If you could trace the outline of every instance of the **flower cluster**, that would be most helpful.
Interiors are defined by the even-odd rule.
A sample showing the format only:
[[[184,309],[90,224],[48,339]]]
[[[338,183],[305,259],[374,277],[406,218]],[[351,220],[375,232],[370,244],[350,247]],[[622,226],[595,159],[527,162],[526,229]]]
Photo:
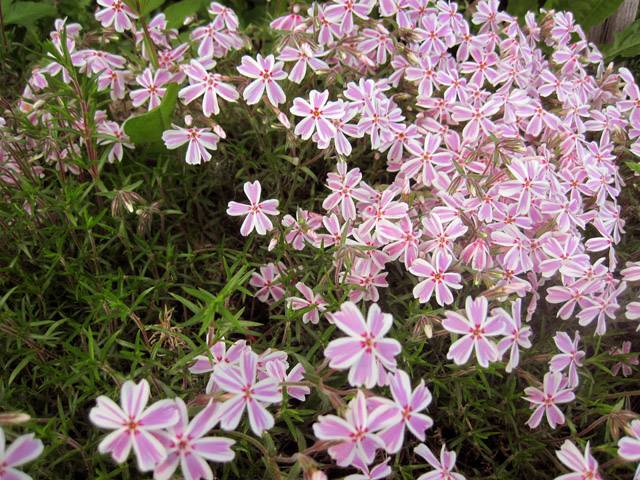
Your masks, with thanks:
[[[51,34],[52,49],[46,63],[34,69],[18,106],[31,124],[45,127],[54,121],[43,100],[53,79],[78,90],[80,75],[96,81],[97,89],[117,107],[92,113],[80,99],[69,106],[68,129],[79,133],[65,149],[44,149],[44,159],[76,175],[83,149],[97,166],[96,146],[102,146],[108,162],[121,161],[134,144],[127,134],[125,112],[159,111],[167,98],[176,97],[185,116],[157,135],[168,150],[184,148],[188,166],[211,161],[220,143],[228,141],[222,113],[264,111],[286,135],[286,146],[310,146],[331,162],[324,198],[309,207],[280,212],[279,199],[263,199],[260,180],[243,183],[248,203],[229,201],[227,215],[242,218],[239,234],[269,236],[268,252],[283,251],[287,254],[266,260],[249,282],[259,300],[318,331],[333,329],[322,338],[326,368],[354,388],[333,401],[336,412],[319,415],[312,428],[319,445],[339,466],[360,471],[349,478],[384,478],[391,473],[388,456],[398,453],[411,436],[423,442],[434,422],[425,412],[433,400],[424,378],[412,379],[404,365],[392,315],[382,311],[391,272],[407,281],[397,283],[417,309],[436,318],[438,333],[445,338],[451,368],[472,363],[471,369],[504,369],[508,375],[523,369],[521,359],[536,342],[551,344],[533,320],[540,304],[552,309],[555,352],[547,351],[541,382],[527,372],[524,396],[534,410],[526,425],[537,429],[545,416],[551,430],[566,423],[559,405],[574,402],[588,354],[581,344],[585,336],[604,336],[618,318],[633,282],[640,282],[640,262],[628,264],[619,275],[616,248],[625,229],[618,200],[623,184],[616,160],[626,151],[640,156],[640,90],[628,69],[609,67],[568,12],[527,13],[524,23],[500,10],[498,0],[480,0],[465,18],[454,1],[336,0],[295,9],[270,23],[278,39],[272,51],[238,54],[247,44],[234,11],[213,1],[206,22],[188,22],[182,35],[160,13],[147,22],[123,0],[98,0],[97,20],[112,35],[130,32],[140,55],[134,60],[109,52],[105,45],[89,46],[82,38],[80,25],[59,20]],[[303,364],[290,367],[288,354],[273,348],[257,354],[245,340],[218,341],[189,368],[193,374],[208,373],[207,404],[190,420],[187,406],[180,398],[160,400],[148,406],[150,391],[147,381],[123,383],[119,404],[102,395],[89,416],[94,425],[111,431],[98,446],[120,464],[133,452],[140,471],[153,471],[156,478],[169,478],[179,465],[185,478],[212,478],[210,462],[228,462],[234,458],[232,438],[206,435],[217,425],[226,433],[237,430],[246,414],[249,429],[258,437],[276,425],[272,407],[292,399],[304,401],[313,386],[323,391],[323,383],[306,382]],[[557,453],[560,462],[577,474],[560,478],[601,478],[588,444],[583,453],[568,440]],[[442,445],[439,459],[423,443],[414,450],[434,469],[418,478],[464,479],[453,471],[457,455]],[[620,443],[620,456],[631,461],[639,461],[637,420]],[[628,342],[615,356],[624,355],[615,368],[627,376],[638,362]],[[12,181],[25,166],[14,165],[4,141],[0,146],[0,161]],[[298,258],[308,253],[329,256],[331,268],[320,262],[301,273]],[[356,151],[384,166],[384,177],[369,175]],[[626,305],[626,320],[640,319],[640,300]]]

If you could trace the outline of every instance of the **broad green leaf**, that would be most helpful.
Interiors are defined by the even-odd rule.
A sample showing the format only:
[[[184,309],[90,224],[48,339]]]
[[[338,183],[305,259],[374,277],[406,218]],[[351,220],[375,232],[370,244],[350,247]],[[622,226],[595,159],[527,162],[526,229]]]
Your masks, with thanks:
[[[507,8],[508,13],[521,18],[529,11],[537,12],[539,9],[539,5],[538,0],[509,0]]]
[[[170,84],[160,105],[154,109],[146,113],[127,119],[124,124],[124,130],[134,144],[138,145],[143,144],[157,143],[161,141],[162,133],[170,127],[172,115],[175,107],[178,91],[178,84]]]
[[[608,61],[616,57],[632,57],[640,55],[640,20],[637,20],[622,31],[615,34],[614,41],[601,47],[602,52]]]
[[[166,0],[142,0],[141,3],[141,12],[144,16],[149,14],[160,7],[164,4]]]
[[[54,5],[40,2],[26,2],[19,1],[9,5],[8,11],[5,14],[4,23],[7,25],[15,24],[24,26],[29,25],[42,18],[49,17],[53,17],[57,15],[57,11]]]
[[[552,8],[558,11],[563,10],[573,12],[578,23],[586,30],[601,23],[614,13],[619,7],[624,0],[548,0],[545,4],[545,8]]]
[[[186,17],[193,15],[206,5],[209,3],[204,0],[182,0],[167,7],[164,11],[166,17],[168,28],[178,28],[182,26]]]

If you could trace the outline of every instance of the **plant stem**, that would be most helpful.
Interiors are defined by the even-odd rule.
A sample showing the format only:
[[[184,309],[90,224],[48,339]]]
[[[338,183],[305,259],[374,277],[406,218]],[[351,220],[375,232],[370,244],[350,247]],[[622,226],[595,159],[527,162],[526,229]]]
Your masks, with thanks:
[[[136,7],[139,20],[143,30],[144,39],[144,43],[149,53],[150,59],[152,64],[156,69],[159,68],[159,63],[156,49],[155,45],[152,40],[149,32],[147,23],[142,11],[140,0],[136,0]]]

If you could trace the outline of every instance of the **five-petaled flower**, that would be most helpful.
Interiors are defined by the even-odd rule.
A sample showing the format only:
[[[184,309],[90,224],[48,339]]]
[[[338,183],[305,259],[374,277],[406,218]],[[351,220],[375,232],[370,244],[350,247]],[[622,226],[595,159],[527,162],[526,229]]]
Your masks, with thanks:
[[[199,61],[195,60],[191,60],[190,66],[186,67],[185,72],[189,80],[190,85],[185,87],[180,90],[179,95],[184,104],[188,104],[203,95],[202,106],[203,112],[205,116],[209,117],[213,114],[217,115],[220,111],[218,96],[219,96],[230,102],[235,102],[239,98],[239,94],[232,85],[223,81],[221,74],[209,73]]]
[[[245,193],[251,204],[245,204],[232,201],[228,204],[227,214],[231,216],[246,216],[240,231],[243,236],[247,236],[255,229],[259,235],[264,235],[269,231],[273,229],[273,225],[267,215],[278,215],[279,211],[277,209],[279,201],[275,199],[260,201],[261,191],[261,183],[257,180],[252,183],[246,182],[243,188]]]
[[[162,138],[167,149],[176,149],[188,142],[188,145],[185,160],[187,164],[194,165],[199,165],[202,161],[206,162],[210,160],[211,156],[208,150],[216,150],[219,139],[219,137],[208,128],[198,128],[192,127],[184,128],[174,125],[174,129],[167,130],[163,133]]]
[[[442,322],[443,327],[448,331],[464,335],[451,345],[447,355],[447,359],[453,359],[457,365],[465,364],[469,359],[474,348],[478,364],[486,369],[490,363],[498,360],[499,354],[495,343],[488,338],[502,334],[504,328],[503,321],[500,316],[487,317],[488,303],[487,299],[481,296],[474,299],[468,295],[465,304],[466,317],[456,312],[450,311],[445,312],[446,317]]]
[[[266,90],[267,97],[271,103],[275,106],[286,101],[285,93],[277,82],[287,77],[286,73],[283,69],[283,62],[276,62],[273,54],[263,58],[259,53],[255,60],[247,55],[243,56],[241,65],[236,68],[244,76],[254,79],[243,91],[243,97],[249,105],[256,104],[263,96]]]
[[[179,416],[179,421],[165,431],[160,431],[155,434],[160,442],[165,446],[167,453],[166,459],[154,468],[154,480],[168,480],[173,475],[179,464],[185,479],[203,479],[212,478],[213,473],[206,460],[221,463],[231,461],[235,455],[231,447],[236,441],[222,437],[205,437],[204,435],[212,429],[218,421],[216,414],[217,404],[211,402],[189,422],[187,407],[182,399],[176,397],[175,401]]]
[[[256,382],[258,356],[250,350],[245,350],[241,355],[239,365],[224,365],[214,371],[213,378],[222,391],[227,392],[230,397],[219,406],[218,417],[220,421],[221,428],[225,430],[235,430],[239,423],[246,408],[251,429],[259,437],[264,431],[273,427],[274,421],[273,415],[266,410],[266,405],[283,401],[278,379],[270,377]]]
[[[336,131],[332,121],[341,118],[343,114],[343,105],[339,102],[328,102],[329,94],[328,90],[321,92],[312,89],[309,95],[309,102],[299,97],[294,99],[290,112],[297,116],[304,117],[295,127],[294,133],[305,140],[310,139],[315,130],[320,138],[326,141],[331,139],[335,135]]]
[[[543,390],[533,387],[525,388],[526,400],[533,404],[534,411],[527,422],[530,428],[536,428],[540,423],[545,413],[549,425],[553,430],[558,425],[564,424],[565,420],[564,415],[556,404],[567,403],[573,401],[575,397],[574,390],[566,387],[566,381],[560,372],[549,372],[545,374],[543,381]]]
[[[401,345],[397,340],[384,337],[391,327],[393,320],[392,316],[381,312],[380,307],[376,304],[372,304],[369,309],[366,321],[357,306],[351,302],[344,302],[339,311],[331,315],[332,322],[348,336],[331,341],[324,351],[324,355],[330,360],[329,367],[340,370],[349,369],[348,380],[351,385],[371,388],[377,384],[382,385],[386,383],[387,371],[395,372],[396,362],[394,357],[400,353]]]
[[[149,399],[150,389],[147,380],[142,380],[137,384],[132,381],[127,381],[122,385],[119,406],[106,396],[100,395],[96,401],[97,405],[91,409],[89,418],[96,426],[113,431],[100,442],[98,449],[100,453],[110,453],[116,463],[123,463],[127,458],[132,448],[137,459],[138,468],[143,472],[152,470],[167,458],[167,453],[165,448],[154,434],[177,423],[179,419],[179,412],[174,400],[167,399],[158,401],[146,408]]]

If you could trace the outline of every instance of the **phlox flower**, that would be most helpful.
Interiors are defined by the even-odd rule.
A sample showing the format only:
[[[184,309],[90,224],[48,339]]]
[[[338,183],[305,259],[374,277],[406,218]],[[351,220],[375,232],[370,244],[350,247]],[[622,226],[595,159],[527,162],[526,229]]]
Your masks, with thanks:
[[[326,16],[340,24],[342,34],[348,34],[354,29],[354,15],[364,20],[366,20],[373,7],[373,3],[365,0],[361,1],[345,0],[334,0],[334,2],[326,6],[325,11]]]
[[[286,101],[285,93],[277,82],[284,79],[287,75],[283,68],[283,62],[276,62],[273,54],[263,58],[259,53],[255,60],[247,55],[243,56],[241,65],[236,68],[243,75],[254,80],[243,90],[243,97],[249,105],[256,104],[263,96],[266,90],[268,100],[275,106]]]
[[[235,12],[231,9],[217,2],[212,1],[208,9],[208,13],[214,18],[213,23],[214,28],[222,29],[226,27],[229,30],[234,31],[238,29],[239,25],[239,20]]]
[[[133,27],[131,20],[138,18],[137,16],[125,2],[124,0],[97,0],[98,5],[104,8],[95,12],[95,17],[102,25],[105,28],[110,27],[112,24],[117,32],[123,32],[132,29]]]
[[[451,471],[455,468],[456,458],[456,452],[446,450],[446,447],[443,443],[440,454],[440,459],[438,460],[429,448],[425,444],[421,444],[414,448],[414,452],[424,458],[424,459],[435,469],[422,475],[416,480],[465,480],[465,477],[461,474]]]
[[[385,444],[376,433],[382,429],[397,421],[397,414],[386,404],[382,404],[376,407],[373,411],[369,411],[366,397],[362,391],[358,390],[356,397],[349,402],[344,419],[334,415],[319,416],[317,422],[312,425],[315,436],[319,439],[335,443],[327,449],[329,454],[339,466],[347,466],[357,464],[370,465],[373,461],[377,449],[385,449]]]
[[[144,88],[134,90],[129,93],[134,107],[139,107],[148,101],[148,110],[158,107],[166,91],[165,85],[171,81],[172,75],[167,71],[163,69],[159,69],[153,74],[150,68],[146,68],[142,74],[136,77],[136,82]]]
[[[200,374],[213,372],[218,366],[228,364],[238,364],[241,355],[244,350],[250,348],[246,344],[245,340],[238,340],[227,349],[226,344],[224,340],[220,340],[210,347],[208,355],[199,355],[194,358],[194,363],[189,367],[189,371],[194,374]],[[207,394],[219,389],[214,380],[211,374],[205,390]],[[207,342],[210,340],[207,335]]]
[[[188,165],[199,165],[202,161],[206,162],[211,159],[211,155],[208,150],[216,150],[219,139],[218,135],[212,133],[210,129],[206,128],[196,128],[194,127],[184,128],[173,125],[174,129],[167,130],[163,133],[162,138],[166,148],[171,150],[178,148],[188,142],[188,145],[185,160]]]
[[[316,131],[320,139],[327,140],[332,139],[336,132],[335,128],[331,120],[342,118],[343,112],[343,105],[339,102],[328,102],[329,94],[328,90],[321,92],[312,89],[309,95],[309,101],[303,99],[298,97],[293,100],[293,105],[290,110],[295,116],[304,117],[295,127],[294,133],[307,141]]]
[[[627,461],[640,462],[640,420],[635,419],[627,427],[628,436],[623,436],[618,442],[618,455]],[[634,475],[634,479],[640,478],[640,464],[639,464]]]
[[[34,438],[34,434],[21,435],[14,440],[12,444],[7,447],[4,431],[0,426],[0,480],[31,480],[32,477],[24,473],[16,468],[34,460],[41,455],[44,448],[42,441]]]
[[[526,348],[531,348],[531,342],[529,338],[532,332],[529,326],[522,326],[521,317],[521,298],[511,303],[511,315],[502,309],[497,309],[492,312],[493,316],[498,316],[502,319],[505,337],[499,341],[498,346],[499,355],[502,356],[510,349],[510,354],[509,361],[505,369],[508,373],[518,366],[519,362],[519,347]]]
[[[314,71],[323,70],[329,70],[327,63],[318,58],[323,52],[315,52],[308,43],[304,43],[297,48],[289,46],[284,47],[277,59],[286,62],[296,62],[291,70],[289,74],[289,80],[298,84],[304,79],[307,70],[307,66]]]
[[[220,420],[221,428],[228,431],[236,429],[246,408],[251,429],[259,437],[264,431],[274,427],[274,417],[266,410],[265,406],[274,403],[282,402],[282,393],[279,387],[277,378],[266,378],[256,382],[258,356],[253,351],[245,350],[241,355],[239,365],[224,365],[214,371],[213,376],[217,385],[225,392],[230,394],[228,399],[219,405],[218,416]]]
[[[452,118],[459,122],[467,122],[463,129],[462,135],[464,139],[470,142],[476,142],[481,133],[486,136],[492,133],[496,125],[489,119],[500,110],[501,104],[495,100],[491,100],[483,103],[480,107],[461,104],[453,107]]]
[[[426,277],[426,279],[417,284],[413,290],[413,295],[422,303],[428,303],[435,289],[436,298],[436,302],[441,306],[452,304],[454,299],[450,289],[461,289],[461,275],[457,273],[448,271],[452,261],[451,257],[446,253],[438,253],[434,255],[431,263],[421,258],[415,260],[408,269],[413,274],[419,277]]]
[[[246,216],[241,227],[240,231],[243,236],[247,236],[255,229],[258,235],[264,235],[273,229],[273,225],[267,215],[278,215],[279,211],[277,209],[279,201],[275,199],[260,201],[261,191],[261,183],[257,180],[252,183],[247,181],[243,187],[245,193],[251,204],[245,204],[232,201],[228,204],[227,214],[231,216]]]
[[[412,389],[410,378],[406,372],[399,370],[389,378],[389,386],[393,399],[393,408],[397,413],[400,420],[380,432],[379,436],[385,444],[386,451],[391,454],[396,453],[401,449],[404,439],[406,428],[421,441],[425,441],[425,431],[433,425],[433,420],[428,416],[420,412],[426,409],[432,400],[431,393],[422,380],[415,389]]]
[[[176,424],[155,434],[158,439],[165,447],[167,451],[167,458],[154,468],[154,480],[167,480],[172,477],[179,464],[184,478],[195,480],[213,478],[213,473],[207,461],[221,463],[231,461],[235,455],[231,447],[236,442],[232,439],[221,437],[205,437],[204,435],[212,429],[217,422],[215,411],[218,406],[212,401],[189,422],[187,407],[182,399],[176,397],[175,402],[180,417]]]
[[[508,167],[515,180],[503,182],[500,186],[500,193],[504,196],[510,197],[518,200],[518,210],[520,213],[527,214],[530,208],[532,199],[545,196],[549,186],[548,182],[544,179],[544,171],[536,160],[532,160],[514,159]]]
[[[190,35],[192,39],[200,42],[197,51],[199,59],[211,59],[215,56],[221,56],[236,43],[231,36],[223,31],[222,27],[215,21],[210,24],[195,28]]]
[[[447,331],[464,335],[451,345],[447,354],[447,359],[453,359],[457,365],[466,364],[474,350],[479,365],[487,369],[490,362],[498,361],[499,354],[495,343],[487,337],[502,335],[504,326],[500,316],[487,317],[488,303],[487,299],[481,296],[474,299],[468,295],[465,304],[466,317],[454,311],[446,311],[442,325]]]
[[[546,415],[547,421],[551,428],[555,429],[557,425],[563,425],[565,422],[565,416],[556,404],[567,403],[575,399],[574,389],[566,388],[566,381],[560,372],[549,372],[545,374],[543,381],[543,390],[533,387],[527,387],[525,390],[526,397],[523,397],[532,404],[533,412],[526,424],[531,428],[536,428],[541,422],[543,415]]]
[[[121,161],[123,157],[123,146],[133,150],[134,146],[130,141],[129,137],[124,132],[122,128],[118,123],[111,121],[106,121],[97,125],[96,130],[98,134],[98,144],[103,145],[112,145],[107,157],[107,159],[111,164],[116,160]]]
[[[549,363],[550,372],[561,372],[567,369],[568,380],[567,387],[573,388],[578,386],[579,380],[577,368],[582,366],[585,355],[584,351],[578,349],[578,344],[580,340],[580,336],[578,331],[576,331],[573,341],[566,332],[555,332],[554,341],[557,347],[562,353],[557,354],[552,357]]]
[[[179,90],[179,96],[183,103],[188,104],[203,95],[202,106],[203,112],[205,116],[209,117],[213,114],[217,115],[220,111],[218,97],[219,96],[230,102],[236,102],[239,97],[238,93],[232,85],[222,81],[222,75],[207,72],[204,66],[198,60],[191,60],[190,65],[185,69],[190,85]]]
[[[161,430],[174,425],[179,421],[179,412],[174,400],[160,400],[147,407],[150,392],[149,385],[145,379],[136,384],[132,381],[127,381],[122,385],[119,406],[106,396],[100,395],[96,401],[97,405],[90,410],[89,419],[100,428],[114,430],[99,443],[98,449],[100,453],[110,453],[116,463],[124,463],[133,447],[139,470],[144,472],[152,470],[167,458],[167,451],[154,434]]]
[[[287,364],[281,361],[273,361],[266,363],[265,370],[269,377],[277,379],[283,384],[293,384],[303,382],[305,370],[303,364],[297,364],[291,369],[289,373],[286,372]],[[281,393],[285,387],[288,395],[300,401],[304,401],[306,396],[310,394],[310,387],[303,385],[281,385],[280,389]]]
[[[282,299],[285,293],[284,288],[280,279],[281,270],[280,266],[273,263],[269,263],[260,267],[260,273],[254,272],[251,277],[249,283],[252,287],[257,288],[256,296],[261,302],[270,303],[270,297],[276,302]]]
[[[286,242],[290,244],[294,249],[300,251],[304,249],[307,243],[316,246],[319,242],[319,238],[316,231],[322,224],[322,215],[298,208],[296,212],[296,218],[288,214],[284,216],[281,223],[287,230],[285,237]]]
[[[358,199],[356,189],[362,178],[362,175],[359,168],[348,170],[347,163],[341,160],[337,164],[337,172],[330,172],[327,176],[327,187],[332,191],[324,200],[322,205],[325,210],[330,211],[339,206],[342,217],[346,220],[355,219],[356,215],[356,210],[354,198]]]
[[[348,336],[331,341],[326,348],[324,352],[325,357],[330,360],[329,367],[340,370],[349,369],[348,380],[351,385],[371,388],[377,384],[382,385],[387,371],[395,372],[396,362],[394,357],[400,353],[401,345],[397,340],[383,337],[391,327],[393,320],[392,316],[381,312],[380,307],[375,303],[370,306],[366,321],[357,306],[351,302],[346,302],[341,305],[341,310],[331,315],[333,323]]]
[[[388,465],[389,459],[386,459],[385,461],[370,468],[366,465],[360,462],[354,461],[354,465],[359,469],[361,473],[348,475],[343,480],[381,480],[386,478],[391,475],[392,471],[391,467]]]
[[[587,442],[585,449],[584,454],[569,440],[565,440],[560,449],[556,451],[556,455],[563,464],[573,472],[562,475],[555,478],[555,480],[603,480],[598,471],[598,463],[590,452],[589,442]]]
[[[319,314],[325,311],[327,304],[320,294],[315,294],[312,289],[307,286],[302,282],[298,282],[295,286],[298,291],[304,296],[302,297],[290,297],[286,300],[289,306],[292,310],[306,310],[302,318],[303,322],[306,323],[310,322],[316,325],[319,321]]]

